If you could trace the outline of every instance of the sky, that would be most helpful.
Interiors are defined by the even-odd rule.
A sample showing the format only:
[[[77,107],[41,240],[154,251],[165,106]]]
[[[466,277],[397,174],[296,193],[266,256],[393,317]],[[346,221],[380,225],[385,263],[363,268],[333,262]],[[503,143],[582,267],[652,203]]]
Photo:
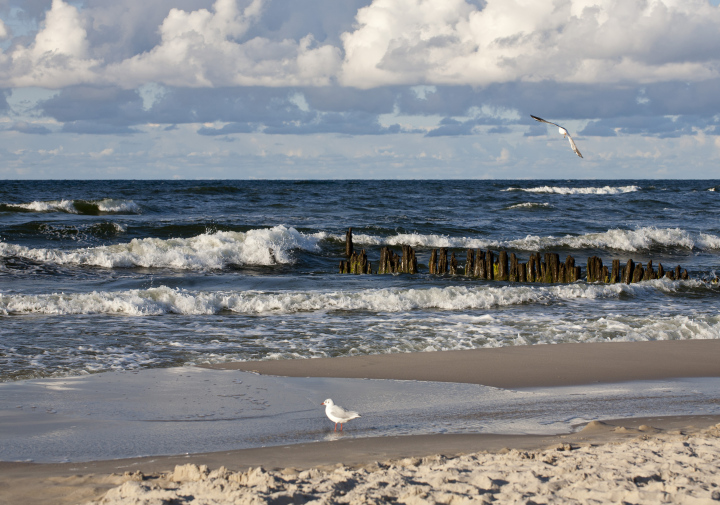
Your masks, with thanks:
[[[572,179],[720,178],[720,0],[113,0],[0,0],[0,179]],[[555,127],[533,121],[531,113],[566,127],[584,156],[579,158]]]

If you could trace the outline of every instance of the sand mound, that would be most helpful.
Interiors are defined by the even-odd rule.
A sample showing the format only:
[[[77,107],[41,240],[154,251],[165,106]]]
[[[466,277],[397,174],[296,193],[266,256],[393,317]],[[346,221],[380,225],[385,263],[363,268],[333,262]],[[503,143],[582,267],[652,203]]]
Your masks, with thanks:
[[[613,427],[607,423],[600,421],[590,421],[580,432],[587,432],[606,431],[610,431]]]
[[[316,500],[322,503],[461,503],[472,502],[527,503],[532,502],[555,503],[711,503],[720,499],[720,424],[693,436],[654,434],[652,429],[643,430],[640,437],[625,442],[560,450],[553,448],[542,451],[508,451],[503,454],[475,454],[449,458],[437,456],[378,463],[355,469],[340,466],[327,470],[312,469],[300,472],[291,470],[267,472],[260,467],[237,473],[221,468],[214,471],[192,464],[177,466],[173,472],[154,479],[130,480],[111,490],[98,503],[105,505],[189,504],[302,503]],[[607,426],[591,426],[591,429],[607,429]]]

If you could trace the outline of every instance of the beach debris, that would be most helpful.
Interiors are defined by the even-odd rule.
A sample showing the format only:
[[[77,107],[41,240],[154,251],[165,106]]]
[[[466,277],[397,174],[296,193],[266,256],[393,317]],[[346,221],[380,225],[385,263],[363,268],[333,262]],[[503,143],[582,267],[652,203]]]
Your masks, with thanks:
[[[361,417],[360,414],[354,411],[349,411],[342,407],[334,404],[332,399],[328,398],[321,404],[326,406],[325,412],[328,418],[335,423],[335,431],[337,431],[337,424],[340,423],[341,432],[343,429],[343,424],[353,419]]]

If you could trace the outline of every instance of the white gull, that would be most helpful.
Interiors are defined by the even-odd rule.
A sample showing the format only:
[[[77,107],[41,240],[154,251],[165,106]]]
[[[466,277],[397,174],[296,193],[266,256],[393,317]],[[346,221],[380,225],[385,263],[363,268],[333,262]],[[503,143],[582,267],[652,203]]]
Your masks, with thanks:
[[[321,404],[326,406],[325,412],[328,418],[335,423],[335,431],[337,431],[337,424],[340,423],[341,429],[342,432],[342,424],[356,418],[361,417],[356,411],[349,411],[339,406],[334,404],[333,400],[328,398]]]
[[[537,121],[547,123],[558,127],[559,133],[568,138],[572,149],[579,157],[583,158],[574,141],[568,132],[565,128],[557,124],[543,119],[535,116],[531,115],[532,118]]]

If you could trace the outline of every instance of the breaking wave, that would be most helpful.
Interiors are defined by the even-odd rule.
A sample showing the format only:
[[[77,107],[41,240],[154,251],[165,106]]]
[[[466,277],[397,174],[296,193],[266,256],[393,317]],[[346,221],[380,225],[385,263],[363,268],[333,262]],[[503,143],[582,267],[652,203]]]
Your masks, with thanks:
[[[526,188],[510,187],[502,191],[515,191],[537,193],[543,193],[567,195],[580,195],[584,194],[593,195],[612,195],[639,191],[641,188],[634,185],[629,186],[611,187],[613,186],[576,188],[566,187],[562,187],[544,186],[532,188]]]
[[[404,233],[385,237],[363,234],[353,234],[353,241],[358,244],[399,246],[404,245],[429,248],[454,248],[491,249],[506,248],[518,250],[535,251],[561,247],[575,249],[584,249],[588,248],[609,249],[631,252],[652,250],[666,248],[675,248],[693,250],[713,250],[720,249],[720,236],[704,233],[691,232],[677,228],[643,227],[635,230],[614,229],[599,233],[592,233],[576,236],[567,235],[562,237],[529,235],[524,238],[500,241],[469,237],[454,237],[430,234]],[[336,236],[336,240],[344,240],[344,237]]]
[[[106,198],[106,199],[88,201],[82,200],[69,200],[35,201],[28,203],[12,204],[6,203],[0,204],[0,212],[27,212],[48,213],[57,212],[73,214],[90,215],[115,214],[140,214],[141,210],[139,206],[131,200],[127,200]]]
[[[313,291],[264,292],[246,291],[195,292],[183,289],[174,289],[164,286],[149,289],[108,292],[6,295],[0,294],[0,315],[33,314],[60,315],[75,314],[116,314],[138,316],[172,314],[195,315],[211,315],[229,311],[238,314],[281,314],[302,312],[341,311],[404,312],[415,310],[474,310],[525,304],[549,304],[559,300],[617,298],[621,295],[633,296],[651,291],[675,291],[680,286],[703,289],[706,285],[700,281],[678,281],[656,280],[632,285],[618,284],[609,285],[577,284],[546,286],[529,285],[493,287],[481,286],[472,287],[460,286],[415,289],[393,288],[352,292],[340,291],[323,292]]]
[[[542,203],[526,202],[509,206],[507,209],[530,209],[549,208],[552,206],[548,203]]]
[[[317,243],[322,235],[305,235],[292,228],[277,226],[269,229],[257,229],[246,232],[226,232],[206,233],[190,238],[176,238],[164,240],[156,238],[134,239],[128,243],[71,250],[32,248],[19,245],[0,243],[0,256],[14,256],[45,263],[94,266],[108,268],[168,268],[186,270],[201,270],[220,269],[235,265],[267,265],[293,263],[292,250],[299,249],[313,251],[319,250]]]

